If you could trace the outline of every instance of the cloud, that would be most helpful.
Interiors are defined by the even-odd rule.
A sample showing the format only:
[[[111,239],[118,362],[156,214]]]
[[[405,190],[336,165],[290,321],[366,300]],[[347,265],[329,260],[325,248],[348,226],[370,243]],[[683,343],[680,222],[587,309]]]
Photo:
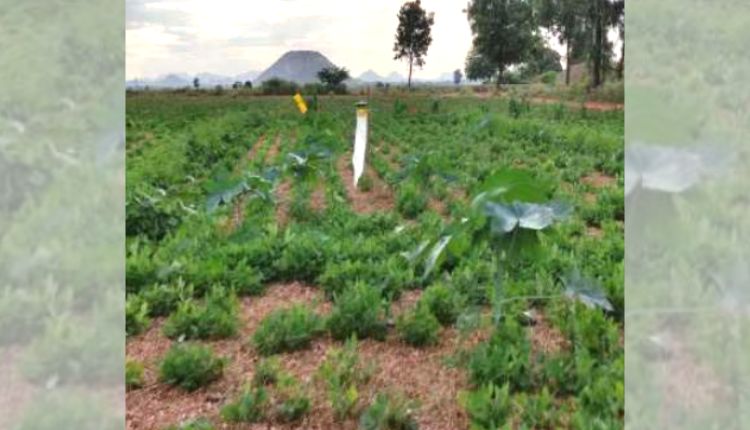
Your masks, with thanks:
[[[167,28],[189,26],[190,14],[185,11],[169,6],[169,4],[159,0],[126,0],[126,30],[136,29],[151,25],[158,25]]]

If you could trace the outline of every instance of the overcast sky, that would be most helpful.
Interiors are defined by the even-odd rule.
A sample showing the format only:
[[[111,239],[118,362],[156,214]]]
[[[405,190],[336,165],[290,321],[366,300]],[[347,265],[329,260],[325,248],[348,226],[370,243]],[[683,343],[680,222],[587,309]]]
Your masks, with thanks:
[[[127,0],[127,78],[149,77],[172,72],[194,74],[203,72],[234,75],[252,70],[263,71],[286,51],[294,49],[310,49],[319,51],[337,65],[347,67],[355,77],[370,68],[383,76],[394,71],[407,75],[408,64],[394,60],[392,51],[397,20],[396,15],[404,0]],[[435,23],[432,30],[433,42],[429,49],[424,68],[415,72],[415,77],[432,78],[462,67],[471,43],[471,35],[466,17],[462,10],[466,5],[466,0],[422,0],[426,11],[435,12]]]

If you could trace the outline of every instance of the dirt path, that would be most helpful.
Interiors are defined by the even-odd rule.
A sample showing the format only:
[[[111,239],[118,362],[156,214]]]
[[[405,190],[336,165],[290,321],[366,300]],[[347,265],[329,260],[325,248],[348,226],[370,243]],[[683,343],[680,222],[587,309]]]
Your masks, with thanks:
[[[259,150],[263,147],[265,142],[266,136],[265,134],[262,134],[258,139],[255,144],[254,144],[247,153],[246,161],[251,161],[255,159]]]
[[[292,199],[292,189],[293,183],[291,178],[286,178],[275,188],[276,216],[276,221],[279,226],[283,226],[287,224],[289,219],[289,211]]]
[[[279,134],[275,137],[274,142],[265,155],[264,160],[264,165],[267,166],[271,164],[277,157],[279,153],[282,139],[281,134]]]
[[[362,176],[367,175],[372,179],[373,186],[369,191],[365,192],[358,189],[353,185],[353,173],[351,165],[351,153],[348,152],[338,159],[336,167],[339,174],[346,189],[348,198],[354,211],[358,213],[370,213],[378,211],[390,211],[395,207],[393,193],[372,168],[366,168]]]

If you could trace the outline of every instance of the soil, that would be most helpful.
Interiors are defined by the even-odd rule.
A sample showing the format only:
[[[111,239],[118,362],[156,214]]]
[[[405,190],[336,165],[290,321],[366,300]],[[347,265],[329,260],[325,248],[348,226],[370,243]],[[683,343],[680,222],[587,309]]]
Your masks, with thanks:
[[[365,192],[358,189],[353,183],[353,173],[350,161],[352,154],[348,152],[339,159],[337,163],[337,170],[347,191],[347,195],[353,210],[357,213],[370,213],[380,211],[390,211],[395,207],[393,195],[390,189],[382,180],[373,169],[368,169],[367,166],[363,175],[368,175],[372,178],[373,185],[370,191]]]
[[[555,327],[550,324],[543,313],[538,310],[534,310],[534,324],[529,329],[529,334],[533,353],[553,354],[568,349],[570,346],[569,340]]]
[[[274,140],[274,142],[265,155],[264,161],[264,165],[268,166],[276,159],[280,151],[281,141],[281,136],[279,133]]]
[[[596,171],[581,178],[580,182],[594,187],[595,188],[600,188],[609,187],[615,185],[617,180],[615,177],[606,174],[598,171]]]
[[[287,224],[289,217],[289,210],[291,203],[292,196],[291,193],[293,184],[292,179],[286,178],[275,188],[276,210],[276,218],[278,225],[282,226]]]
[[[310,206],[312,210],[318,212],[324,212],[327,206],[326,199],[326,190],[324,182],[319,182],[311,194],[310,199]]]
[[[258,152],[263,146],[265,141],[266,136],[265,135],[261,135],[256,142],[250,149],[247,153],[247,160],[249,161],[255,159]]]

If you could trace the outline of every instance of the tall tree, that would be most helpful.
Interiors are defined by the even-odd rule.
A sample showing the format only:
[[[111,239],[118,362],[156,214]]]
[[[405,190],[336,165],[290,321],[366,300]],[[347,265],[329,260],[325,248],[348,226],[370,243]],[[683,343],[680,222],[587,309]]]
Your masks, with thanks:
[[[199,89],[200,85],[200,81],[198,77],[195,77],[193,81],[193,85],[195,89]]]
[[[588,6],[586,16],[588,22],[589,36],[591,41],[589,53],[589,58],[591,63],[592,77],[592,87],[598,87],[604,82],[605,70],[608,66],[612,52],[612,45],[607,38],[608,30],[613,27],[618,26],[620,21],[624,16],[624,0],[587,0]],[[624,33],[624,20],[622,30]]]
[[[434,14],[426,12],[421,6],[421,0],[418,0],[405,2],[397,15],[399,22],[396,33],[396,40],[394,45],[395,59],[397,60],[405,58],[409,61],[409,70],[408,85],[411,89],[412,74],[414,65],[421,67],[425,64],[424,57],[432,41],[431,32],[431,27],[434,23]]]
[[[475,66],[490,64],[498,86],[502,81],[504,72],[508,66],[523,62],[526,58],[538,37],[536,25],[530,0],[471,0],[466,10],[473,37],[473,54],[467,62],[467,75],[471,72],[480,71],[485,76],[479,76],[473,73],[474,78],[488,78],[486,68]]]
[[[343,67],[331,66],[320,70],[317,74],[320,81],[330,90],[337,90],[342,89],[343,82],[350,77],[348,70]]]
[[[475,49],[472,49],[467,56],[465,67],[466,77],[469,80],[476,80],[491,81],[497,73],[497,69],[493,63],[491,63],[488,59],[477,53]]]
[[[540,25],[551,31],[566,48],[566,69],[565,84],[569,86],[570,80],[570,73],[572,62],[574,48],[577,48],[576,44],[580,44],[584,32],[587,7],[586,0],[537,0],[536,6]]]
[[[461,83],[463,76],[463,75],[460,69],[456,69],[453,74],[453,80],[455,85],[459,85]]]

